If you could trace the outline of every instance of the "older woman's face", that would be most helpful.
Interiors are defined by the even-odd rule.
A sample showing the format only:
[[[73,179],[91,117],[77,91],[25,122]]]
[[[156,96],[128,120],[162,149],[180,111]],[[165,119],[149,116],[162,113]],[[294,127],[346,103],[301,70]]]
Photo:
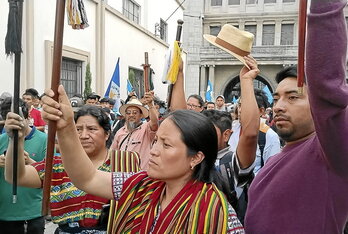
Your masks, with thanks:
[[[190,168],[190,163],[192,158],[187,156],[187,147],[181,139],[181,133],[174,123],[169,119],[165,119],[162,123],[157,131],[153,146],[150,152],[151,155],[149,163],[148,175],[152,178],[158,179],[166,181],[186,178],[192,174],[192,170]]]
[[[88,156],[92,156],[95,155],[106,147],[106,139],[107,141],[109,135],[105,133],[104,129],[100,126],[96,118],[92,116],[88,115],[84,116],[79,117],[76,123],[76,127],[80,141],[84,149]]]

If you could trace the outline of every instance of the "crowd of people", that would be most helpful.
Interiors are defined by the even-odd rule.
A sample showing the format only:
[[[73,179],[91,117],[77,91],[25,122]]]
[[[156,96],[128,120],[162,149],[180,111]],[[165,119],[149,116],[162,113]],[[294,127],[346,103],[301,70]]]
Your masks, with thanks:
[[[141,99],[132,91],[118,110],[114,111],[115,100],[92,93],[83,100],[82,96],[68,97],[62,85],[58,89],[59,101],[53,101],[53,90],[47,90],[41,95],[33,88],[27,89],[22,96],[19,116],[11,111],[12,99],[10,93],[3,93],[0,97],[0,107],[3,126],[0,137],[0,233],[44,233],[45,219],[41,214],[42,187],[45,176],[45,160],[47,137],[45,133],[48,120],[57,124],[56,145],[53,166],[50,199],[50,213],[52,221],[57,224],[56,234],[75,233],[289,233],[348,233],[345,229],[348,219],[348,146],[345,142],[348,131],[348,88],[346,82],[346,69],[347,31],[343,10],[346,4],[346,0],[312,0],[308,17],[306,61],[306,81],[301,94],[297,87],[297,66],[291,66],[283,68],[275,78],[278,85],[273,95],[274,101],[271,106],[264,92],[254,88],[254,81],[260,72],[257,62],[251,55],[243,53],[251,50],[253,35],[229,25],[223,26],[219,35],[204,37],[211,43],[223,49],[240,60],[244,65],[240,71],[240,97],[234,105],[226,104],[224,95],[218,95],[213,103],[196,94],[186,95],[184,91],[183,62],[179,66],[178,76],[172,92],[175,97],[166,111],[162,111],[163,103],[155,95],[154,91],[146,92]],[[14,145],[13,141],[14,130],[18,130],[18,163],[17,167],[18,197],[17,203],[11,204],[11,185],[13,178]],[[232,37],[247,45],[242,52],[229,43]]]

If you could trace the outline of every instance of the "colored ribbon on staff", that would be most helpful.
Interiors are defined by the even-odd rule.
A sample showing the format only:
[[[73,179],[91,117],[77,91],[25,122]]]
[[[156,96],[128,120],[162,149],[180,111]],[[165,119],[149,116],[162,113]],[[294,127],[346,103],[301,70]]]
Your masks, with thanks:
[[[73,29],[83,29],[89,26],[85,9],[84,4],[82,0],[67,0],[66,5],[68,21],[68,24],[72,26]]]

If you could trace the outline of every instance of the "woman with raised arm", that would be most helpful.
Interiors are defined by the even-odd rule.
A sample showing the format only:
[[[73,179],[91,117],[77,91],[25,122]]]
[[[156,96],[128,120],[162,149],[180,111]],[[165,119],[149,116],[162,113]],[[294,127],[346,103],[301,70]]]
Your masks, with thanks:
[[[217,141],[216,130],[210,120],[201,114],[186,110],[181,110],[173,112],[163,121],[158,130],[152,146],[148,172],[141,172],[131,176],[129,173],[109,173],[96,170],[83,149],[78,139],[78,135],[73,120],[73,114],[63,87],[58,88],[59,102],[52,100],[53,92],[49,90],[43,100],[44,104],[43,115],[46,120],[57,121],[57,134],[65,169],[76,186],[88,193],[109,199],[115,199],[119,201],[118,209],[115,214],[115,218],[112,233],[203,233],[244,233],[243,228],[237,218],[233,209],[229,204],[229,200],[222,191],[225,189],[215,169],[214,164],[217,154]]]

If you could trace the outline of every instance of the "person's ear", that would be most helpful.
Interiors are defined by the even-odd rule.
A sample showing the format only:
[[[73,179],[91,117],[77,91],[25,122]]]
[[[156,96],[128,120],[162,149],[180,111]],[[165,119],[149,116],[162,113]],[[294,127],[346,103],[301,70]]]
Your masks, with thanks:
[[[223,140],[224,142],[228,142],[232,133],[232,130],[231,129],[227,129],[223,132],[222,136],[223,134]]]
[[[202,162],[204,160],[205,156],[203,152],[200,151],[196,153],[191,159],[190,166],[191,170],[193,170],[195,166],[196,166]]]
[[[260,108],[259,109],[259,116],[263,116],[265,113],[265,109],[266,108],[262,107]]]

